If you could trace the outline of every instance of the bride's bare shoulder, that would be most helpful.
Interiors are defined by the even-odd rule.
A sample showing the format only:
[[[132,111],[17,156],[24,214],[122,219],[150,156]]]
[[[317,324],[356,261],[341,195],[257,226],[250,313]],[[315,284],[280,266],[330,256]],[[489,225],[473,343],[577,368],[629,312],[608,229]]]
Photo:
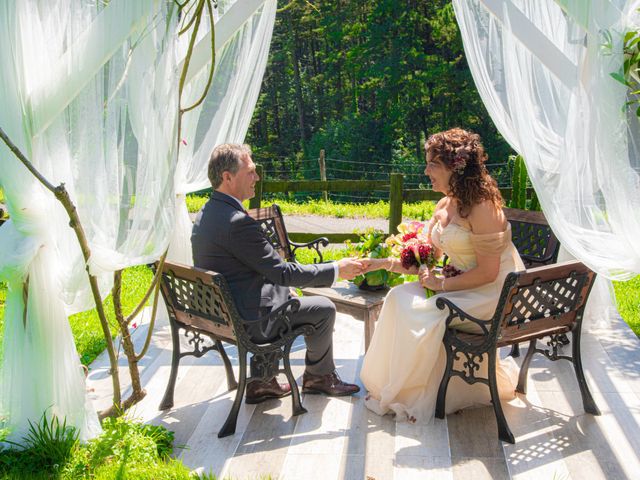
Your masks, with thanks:
[[[486,200],[473,206],[469,214],[468,218],[472,231],[477,234],[496,233],[503,232],[506,227],[506,219],[501,208],[496,208],[495,204],[490,200]]]

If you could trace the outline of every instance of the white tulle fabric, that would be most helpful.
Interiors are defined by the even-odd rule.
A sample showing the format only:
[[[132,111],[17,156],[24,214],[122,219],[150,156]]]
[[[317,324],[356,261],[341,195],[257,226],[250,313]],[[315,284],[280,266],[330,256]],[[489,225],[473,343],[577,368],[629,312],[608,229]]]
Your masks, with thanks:
[[[601,275],[613,280],[626,280],[640,273],[640,181],[638,173],[640,158],[637,143],[640,136],[634,113],[624,111],[627,88],[613,79],[610,74],[619,71],[623,63],[622,49],[624,32],[638,27],[638,0],[593,0],[589,2],[574,0],[454,0],[453,4],[462,35],[467,60],[479,92],[496,126],[513,148],[523,155],[533,184],[550,224],[566,250]]]
[[[178,59],[176,36],[176,8],[173,2],[114,0],[105,3],[69,0],[0,1],[0,126],[53,185],[64,183],[77,208],[92,253],[88,267],[97,276],[106,295],[113,270],[154,261],[166,249],[173,226],[174,199],[173,178],[176,164]],[[11,431],[10,439],[20,441],[30,422],[37,422],[44,413],[62,418],[79,429],[81,439],[87,440],[101,431],[95,411],[87,402],[84,379],[66,315],[93,307],[83,257],[66,213],[54,196],[40,184],[2,143],[0,147],[0,185],[4,190],[11,220],[0,228],[0,279],[8,283],[0,396],[0,416]],[[23,285],[28,281],[27,310],[24,314]]]
[[[638,0],[535,0],[453,0],[469,66],[481,97],[499,131],[515,150],[522,154],[545,215],[563,247],[563,259],[575,257],[600,274],[589,300],[586,314],[587,326],[606,326],[616,313],[612,286],[610,280],[627,280],[640,273],[640,156],[640,131],[634,111],[626,112],[627,88],[613,79],[611,73],[620,71],[624,60],[622,50],[625,31],[638,29]]]
[[[212,149],[220,143],[243,143],[257,101],[266,65],[274,25],[277,4],[276,0],[229,0],[218,3],[215,27],[216,37],[216,61],[212,86],[203,104],[183,116],[182,131],[182,141],[175,181],[178,198],[176,205],[176,223],[168,255],[170,260],[189,265],[193,264],[190,239],[192,225],[184,200],[185,194],[211,187],[206,171]],[[210,62],[198,62],[196,58],[191,69],[183,103],[186,107],[195,102],[200,96],[207,81],[210,66]],[[204,28],[205,33],[199,43],[204,48],[209,44],[208,29]],[[230,37],[225,33],[233,31]],[[186,52],[186,44],[181,47]]]

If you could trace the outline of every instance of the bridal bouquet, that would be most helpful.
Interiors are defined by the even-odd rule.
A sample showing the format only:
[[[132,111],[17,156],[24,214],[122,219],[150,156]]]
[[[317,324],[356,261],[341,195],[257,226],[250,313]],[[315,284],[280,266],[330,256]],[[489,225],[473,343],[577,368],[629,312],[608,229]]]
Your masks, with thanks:
[[[386,243],[391,246],[393,252],[400,258],[403,268],[408,269],[414,266],[432,269],[436,265],[438,260],[436,256],[435,248],[427,239],[425,229],[425,224],[421,222],[411,222],[409,223],[401,223],[398,227],[399,233],[388,238]],[[427,298],[433,296],[436,292],[425,288]]]

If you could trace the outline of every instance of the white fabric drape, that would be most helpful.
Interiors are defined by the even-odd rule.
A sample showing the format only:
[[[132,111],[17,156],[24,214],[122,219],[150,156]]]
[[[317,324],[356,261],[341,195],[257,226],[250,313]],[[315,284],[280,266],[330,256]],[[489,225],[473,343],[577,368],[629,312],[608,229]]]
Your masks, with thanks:
[[[178,58],[176,38],[176,8],[173,2],[149,0],[112,0],[108,3],[71,0],[0,1],[0,126],[31,160],[36,168],[54,185],[64,183],[77,208],[92,254],[88,267],[101,281],[103,293],[107,293],[113,270],[154,261],[166,249],[173,225],[174,199],[173,178],[176,166]],[[11,220],[0,228],[0,278],[9,285],[5,312],[4,353],[0,391],[0,416],[12,431],[9,439],[20,441],[30,421],[37,422],[44,412],[66,418],[68,424],[77,427],[83,440],[93,437],[101,430],[94,410],[86,402],[84,379],[67,320],[67,314],[93,307],[83,257],[66,213],[54,196],[38,182],[2,143],[0,147],[0,185],[4,190]],[[28,279],[28,306],[24,316],[23,285]]]
[[[184,115],[181,129],[182,143],[175,180],[176,192],[179,196],[176,205],[176,224],[168,256],[170,260],[193,265],[190,238],[192,225],[184,200],[185,194],[211,187],[207,175],[207,165],[211,152],[216,145],[223,143],[242,143],[246,135],[259,93],[268,57],[277,4],[276,0],[228,0],[218,3],[216,23],[216,62],[212,86],[203,104]],[[199,98],[206,83],[210,62],[194,62],[184,94],[183,106],[188,106]],[[221,28],[226,22],[239,21],[235,18],[240,18],[241,26],[227,39],[222,37],[227,29]],[[201,43],[206,46],[208,39],[202,38]]]
[[[624,32],[637,27],[637,0],[593,0],[586,2],[571,0],[454,0],[453,4],[463,40],[468,63],[479,92],[496,126],[513,148],[522,154],[545,215],[565,249],[601,275],[609,279],[626,280],[640,273],[640,188],[637,141],[640,134],[634,114],[623,111],[628,89],[609,75],[619,71],[623,62],[622,48]]]

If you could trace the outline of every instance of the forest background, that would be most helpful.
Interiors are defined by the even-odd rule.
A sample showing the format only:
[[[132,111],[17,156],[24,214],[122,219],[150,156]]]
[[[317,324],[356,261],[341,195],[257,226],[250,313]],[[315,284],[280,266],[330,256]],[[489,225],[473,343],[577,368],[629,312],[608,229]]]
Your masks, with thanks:
[[[393,171],[405,173],[405,182],[410,184],[426,182],[424,175],[424,141],[430,134],[456,126],[472,130],[480,134],[489,156],[489,163],[504,165],[512,150],[496,130],[477,92],[465,58],[462,42],[450,0],[317,0],[312,3],[305,0],[292,0],[277,13],[269,60],[260,95],[246,140],[252,146],[255,161],[263,165],[266,179],[319,179],[318,160],[321,148],[327,152],[327,179],[379,179]]]

